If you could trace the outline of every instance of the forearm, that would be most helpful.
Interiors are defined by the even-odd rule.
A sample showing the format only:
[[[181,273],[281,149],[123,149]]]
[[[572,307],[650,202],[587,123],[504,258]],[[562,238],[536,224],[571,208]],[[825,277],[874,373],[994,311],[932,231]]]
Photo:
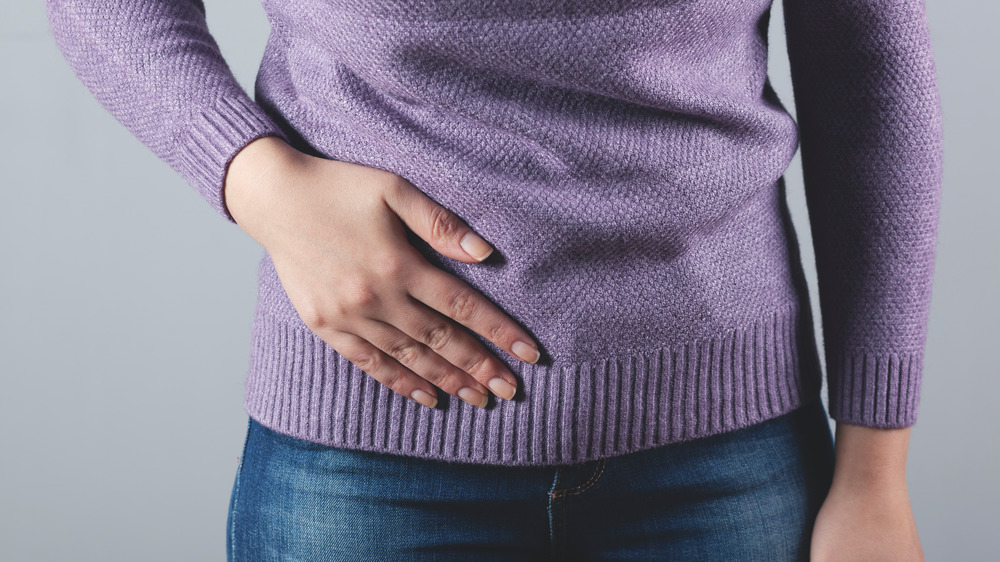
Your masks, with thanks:
[[[267,113],[250,98],[235,79],[208,29],[203,5],[200,0],[145,0],[141,2],[123,2],[119,0],[46,0],[48,18],[55,41],[76,75],[106,109],[159,157],[177,171],[225,218],[235,223],[222,202],[223,177],[227,165],[234,154],[252,140],[266,135],[283,136],[283,132]]]

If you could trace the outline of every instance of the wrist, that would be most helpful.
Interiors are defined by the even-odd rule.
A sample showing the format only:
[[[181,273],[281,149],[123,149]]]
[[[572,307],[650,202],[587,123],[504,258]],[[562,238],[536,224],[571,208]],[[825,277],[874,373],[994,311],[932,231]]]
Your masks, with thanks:
[[[906,477],[905,470],[910,428],[895,428],[889,429],[869,427],[837,422],[835,442],[836,454],[834,477],[834,485],[838,487],[885,488],[905,488]]]
[[[266,136],[255,139],[242,148],[231,161],[226,171],[223,188],[223,203],[238,225],[245,229],[251,215],[258,206],[255,202],[265,195],[264,190],[273,183],[267,179],[275,174],[275,168],[287,163],[298,152],[277,136]]]

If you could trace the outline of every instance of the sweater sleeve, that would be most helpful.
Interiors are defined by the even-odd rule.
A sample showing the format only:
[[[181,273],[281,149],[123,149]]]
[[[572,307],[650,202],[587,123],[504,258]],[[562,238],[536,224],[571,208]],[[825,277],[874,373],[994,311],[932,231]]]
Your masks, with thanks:
[[[183,177],[224,218],[235,224],[223,200],[223,182],[228,164],[239,150],[254,139],[264,136],[287,138],[274,121],[245,93],[232,74],[207,26],[202,0],[46,0],[49,23],[57,45],[78,77],[104,107],[142,142]]]
[[[783,0],[786,34],[800,140],[806,199],[815,253],[826,362],[830,416],[840,422],[871,427],[895,428],[912,426],[917,416],[936,247],[942,167],[942,129],[936,73],[923,0]]]

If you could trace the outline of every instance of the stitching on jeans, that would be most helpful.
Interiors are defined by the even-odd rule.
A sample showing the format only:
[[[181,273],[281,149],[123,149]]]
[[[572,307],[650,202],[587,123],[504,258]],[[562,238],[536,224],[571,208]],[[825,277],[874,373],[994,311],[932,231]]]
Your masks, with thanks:
[[[555,470],[555,477],[549,493],[549,499],[548,506],[550,530],[550,547],[552,550],[552,559],[556,560],[560,559],[563,555],[556,546],[554,533],[557,526],[558,516],[556,512],[556,499],[559,497],[555,490],[558,484],[560,474],[558,466]]]
[[[560,495],[569,495],[582,493],[594,485],[603,473],[606,465],[606,458],[601,458],[599,467],[587,482],[576,487],[564,490],[556,491],[555,494]]]
[[[233,561],[237,560],[236,545],[236,514],[239,497],[241,474],[245,458],[247,446],[249,440],[252,423],[252,418],[249,418],[243,449],[237,469],[232,511],[230,515],[231,519],[230,538],[230,542]]]

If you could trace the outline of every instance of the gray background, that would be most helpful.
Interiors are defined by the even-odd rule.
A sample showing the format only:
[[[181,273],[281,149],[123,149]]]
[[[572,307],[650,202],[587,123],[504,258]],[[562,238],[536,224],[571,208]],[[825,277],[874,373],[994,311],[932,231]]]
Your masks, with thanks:
[[[242,400],[261,247],[236,226],[221,220],[197,193],[112,118],[75,77],[50,38],[42,2],[0,2],[0,103],[4,109],[0,175],[0,273],[0,559],[12,560],[223,560],[228,500],[246,428]],[[912,431],[907,476],[918,529],[928,560],[992,560],[1000,548],[1000,446],[997,401],[1000,391],[995,355],[998,346],[997,243],[1000,239],[1000,192],[996,180],[998,115],[997,96],[1000,4],[927,0],[944,110],[946,163],[938,255],[919,418]],[[254,0],[208,0],[209,24],[240,82],[250,91],[269,28],[261,7]],[[776,1],[771,26],[771,77],[786,106],[793,109],[779,6]],[[815,280],[797,156],[787,175],[816,309]]]

